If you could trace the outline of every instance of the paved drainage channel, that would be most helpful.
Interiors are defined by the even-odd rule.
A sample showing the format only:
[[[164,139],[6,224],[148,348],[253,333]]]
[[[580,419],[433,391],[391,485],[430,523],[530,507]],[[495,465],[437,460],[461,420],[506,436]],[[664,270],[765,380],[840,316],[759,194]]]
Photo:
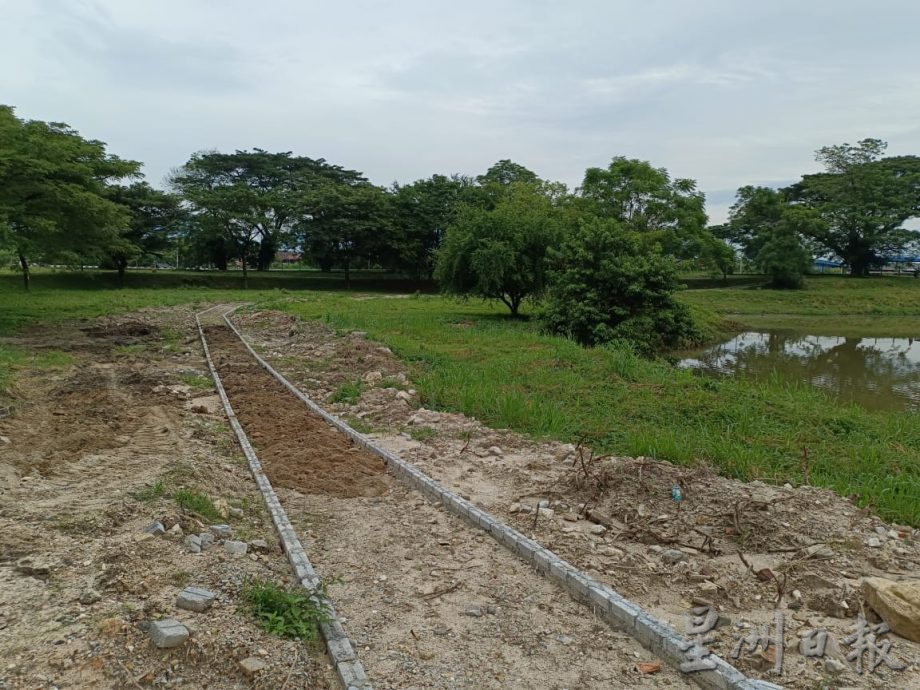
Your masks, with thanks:
[[[433,482],[410,465],[382,450],[310,401],[269,367],[240,339],[228,319],[225,326],[204,327],[215,365],[240,424],[245,429],[262,461],[249,458],[278,525],[298,545],[295,529],[304,538],[335,601],[340,623],[332,632],[330,652],[349,645],[341,625],[345,626],[376,688],[487,688],[534,687],[549,688],[692,687],[691,680],[710,688],[774,688],[779,686],[748,679],[721,659],[714,671],[686,675],[672,667],[684,659],[680,648],[686,640],[602,584],[598,584],[546,550]],[[635,667],[660,659],[670,663],[653,675],[642,675]],[[346,675],[361,663],[349,656]],[[312,575],[301,579],[309,589],[317,583]],[[276,501],[271,485],[276,487],[284,509]],[[288,550],[293,565],[304,567]],[[547,577],[534,578],[534,568]]]

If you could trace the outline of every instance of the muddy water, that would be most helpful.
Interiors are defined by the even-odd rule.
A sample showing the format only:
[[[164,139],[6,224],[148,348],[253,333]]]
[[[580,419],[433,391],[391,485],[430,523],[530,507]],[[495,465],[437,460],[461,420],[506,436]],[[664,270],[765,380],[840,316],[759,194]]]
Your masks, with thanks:
[[[920,410],[920,340],[913,338],[867,338],[815,336],[781,332],[747,332],[714,346],[694,352],[682,353],[678,366],[713,375],[735,375],[760,380],[775,376],[787,381],[806,383],[826,390],[843,400],[855,402],[871,409]]]

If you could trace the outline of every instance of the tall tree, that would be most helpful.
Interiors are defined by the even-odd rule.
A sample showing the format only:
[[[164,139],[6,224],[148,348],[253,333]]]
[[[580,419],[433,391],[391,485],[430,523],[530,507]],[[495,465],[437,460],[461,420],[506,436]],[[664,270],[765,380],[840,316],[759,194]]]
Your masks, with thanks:
[[[145,182],[138,182],[129,186],[115,185],[109,188],[109,198],[128,209],[129,217],[126,225],[121,234],[122,242],[105,253],[115,265],[118,272],[119,285],[123,285],[125,272],[129,262],[137,256],[144,255],[162,257],[171,245],[170,233],[175,232],[183,216],[178,198],[174,195],[155,189]]]
[[[460,207],[456,220],[447,230],[442,246],[438,253],[435,276],[445,292],[461,295],[471,295],[502,301],[513,315],[517,315],[524,299],[538,296],[544,288],[546,280],[546,256],[548,248],[558,241],[563,230],[558,210],[536,185],[519,182],[509,185],[507,192],[498,199],[493,210],[467,204]]]
[[[878,139],[864,139],[855,145],[845,144],[824,147],[818,150],[815,158],[826,167],[826,172],[804,176],[800,182],[784,191],[792,203],[814,209],[825,223],[813,234],[813,238],[842,259],[849,267],[852,276],[867,275],[872,264],[891,254],[898,253],[917,238],[917,234],[904,228],[905,221],[920,216],[920,156],[906,156],[882,158],[888,144]]]
[[[139,176],[140,163],[121,159],[106,152],[104,142],[85,139],[66,124],[18,119],[10,106],[0,106],[0,221],[6,226],[5,239],[16,251],[23,273],[24,287],[28,290],[30,283],[30,257],[52,258],[63,255],[98,255],[123,242],[119,232],[126,222],[126,209],[108,198],[107,185],[112,181]]]
[[[681,178],[672,180],[666,168],[653,168],[649,162],[615,156],[607,168],[590,168],[586,171],[580,191],[582,197],[590,202],[596,215],[617,220],[626,227],[641,233],[660,245],[665,252],[682,258],[699,255],[704,240],[708,235],[706,228],[705,197],[696,187],[695,181]]]

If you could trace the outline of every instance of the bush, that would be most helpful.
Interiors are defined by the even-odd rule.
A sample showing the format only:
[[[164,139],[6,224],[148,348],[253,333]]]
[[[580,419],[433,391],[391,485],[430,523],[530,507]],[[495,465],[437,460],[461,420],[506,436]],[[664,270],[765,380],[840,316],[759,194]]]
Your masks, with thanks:
[[[306,591],[289,591],[271,582],[265,581],[254,581],[247,584],[243,593],[243,597],[249,609],[264,630],[279,636],[304,640],[314,640],[316,636],[318,625],[330,620],[330,611],[322,599],[325,595],[325,587],[319,587],[320,599],[311,598]]]
[[[565,240],[559,249],[551,252],[548,294],[542,320],[547,331],[568,336],[587,347],[617,341],[629,341],[637,351],[645,354],[686,344],[699,338],[687,307],[675,301],[672,295],[678,286],[676,268],[672,259],[662,256],[656,247],[649,247],[638,233],[626,230],[615,221],[595,219],[585,223]]]
[[[812,264],[811,256],[796,234],[780,224],[772,230],[757,253],[756,261],[760,269],[771,277],[770,287],[777,289],[800,289],[803,285],[803,276]]]

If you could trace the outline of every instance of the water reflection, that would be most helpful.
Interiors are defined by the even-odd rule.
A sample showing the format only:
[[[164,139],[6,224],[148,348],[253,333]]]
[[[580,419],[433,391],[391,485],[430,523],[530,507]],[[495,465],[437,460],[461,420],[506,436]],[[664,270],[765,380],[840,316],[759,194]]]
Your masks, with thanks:
[[[805,382],[829,390],[839,397],[875,409],[920,409],[920,340],[913,338],[858,338],[798,335],[785,332],[750,332],[741,334],[723,343],[685,357],[677,365],[712,374],[729,374],[761,379],[775,374],[784,379]]]

